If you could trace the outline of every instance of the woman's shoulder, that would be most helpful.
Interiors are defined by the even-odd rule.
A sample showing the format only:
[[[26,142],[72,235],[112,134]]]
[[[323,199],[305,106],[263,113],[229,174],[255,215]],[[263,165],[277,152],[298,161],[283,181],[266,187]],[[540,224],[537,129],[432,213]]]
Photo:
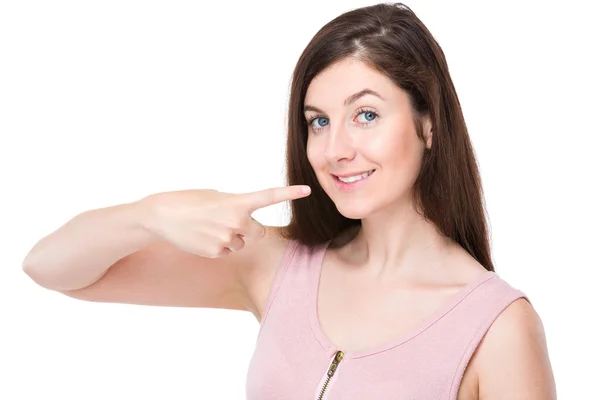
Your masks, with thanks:
[[[483,338],[472,360],[479,384],[479,395],[484,398],[496,396],[503,394],[507,395],[516,393],[527,394],[527,398],[556,399],[555,386],[548,351],[545,330],[541,317],[526,297],[519,297],[507,306],[495,320]],[[506,382],[511,382],[508,388]]]
[[[283,259],[285,253],[292,246],[296,246],[296,241],[287,237],[285,233],[285,227],[277,226],[265,226],[265,234],[262,238],[257,240],[252,246],[251,262],[246,270],[242,272],[242,280],[248,294],[253,309],[252,311],[256,319],[260,321],[266,304],[269,293]]]
[[[255,318],[260,322],[272,289],[278,276],[282,276],[285,268],[293,257],[297,257],[303,255],[314,256],[317,252],[322,251],[329,245],[329,241],[315,245],[307,244],[290,233],[286,226],[265,226],[266,232],[259,244],[254,246],[251,257],[253,260],[248,271],[245,271],[243,280],[252,305]]]
[[[498,271],[483,271],[491,279],[485,280],[491,284],[482,288],[486,295],[486,301],[502,307],[483,337],[476,350],[470,363],[477,376],[480,398],[494,397],[502,394],[517,393],[530,394],[530,398],[556,398],[554,383],[547,347],[545,330],[542,319],[531,301],[527,291]],[[506,386],[506,382],[511,382],[510,388]]]
[[[468,368],[469,374],[474,373],[478,382],[479,398],[495,397],[503,394],[509,396],[515,393],[527,394],[526,398],[555,399],[554,380],[548,353],[545,330],[542,319],[532,303],[526,290],[498,270],[489,271],[476,261],[472,259],[462,270],[467,281],[485,282],[476,298],[498,311],[489,327],[478,345]]]

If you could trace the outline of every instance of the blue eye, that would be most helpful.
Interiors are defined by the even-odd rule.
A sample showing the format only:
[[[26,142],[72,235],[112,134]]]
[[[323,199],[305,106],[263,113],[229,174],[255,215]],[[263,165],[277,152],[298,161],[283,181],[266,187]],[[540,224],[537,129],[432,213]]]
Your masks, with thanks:
[[[317,117],[311,121],[311,124],[314,129],[319,129],[327,125],[328,125],[329,121],[327,118],[323,117]],[[317,126],[314,125],[315,121],[317,124]]]
[[[364,115],[364,119],[365,117],[366,121],[358,121],[361,123],[367,123],[373,121],[377,116],[378,115],[374,112],[370,111],[364,111],[357,115],[359,116]]]

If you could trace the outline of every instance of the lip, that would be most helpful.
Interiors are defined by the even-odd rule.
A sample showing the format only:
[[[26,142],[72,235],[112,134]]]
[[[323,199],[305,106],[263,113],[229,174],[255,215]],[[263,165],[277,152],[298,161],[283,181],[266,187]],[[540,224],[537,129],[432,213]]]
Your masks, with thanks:
[[[373,171],[375,170],[364,170],[360,172],[349,173],[343,174],[331,174],[335,177],[340,177],[345,178],[360,175],[364,174],[366,172]]]
[[[343,182],[337,178],[338,176],[342,177],[356,176],[362,173],[358,173],[343,175],[337,175],[331,174],[335,186],[339,191],[346,192],[351,192],[359,189],[367,183],[368,183],[371,178],[376,172],[376,170],[371,170],[371,174],[365,178],[359,180],[351,183],[347,183]]]

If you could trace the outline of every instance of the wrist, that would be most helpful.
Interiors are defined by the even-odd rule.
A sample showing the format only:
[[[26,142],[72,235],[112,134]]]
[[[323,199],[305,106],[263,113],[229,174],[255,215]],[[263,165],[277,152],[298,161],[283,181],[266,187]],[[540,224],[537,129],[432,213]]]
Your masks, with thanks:
[[[156,221],[157,219],[155,202],[151,196],[147,196],[141,199],[124,205],[125,208],[129,226],[136,232],[144,236],[145,239],[150,242],[160,240],[160,237],[157,233],[156,229],[157,225]]]

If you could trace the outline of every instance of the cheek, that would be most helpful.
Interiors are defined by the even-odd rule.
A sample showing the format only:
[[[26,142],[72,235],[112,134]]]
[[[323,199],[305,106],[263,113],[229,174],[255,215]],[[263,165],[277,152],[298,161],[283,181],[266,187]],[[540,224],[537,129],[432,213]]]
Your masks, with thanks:
[[[364,156],[374,161],[385,169],[405,163],[410,150],[410,143],[406,138],[406,133],[399,129],[392,128],[384,130],[383,134],[372,135],[364,138],[359,145]]]
[[[323,163],[322,151],[319,147],[319,143],[313,139],[310,134],[307,141],[307,157],[313,169],[317,170]]]
[[[312,167],[315,168],[315,163],[316,159],[315,154],[315,149],[314,144],[310,138],[309,136],[307,143],[307,151],[306,149],[307,158]]]
[[[386,173],[392,173],[396,179],[403,176],[412,180],[413,175],[419,171],[422,154],[422,150],[419,139],[411,129],[389,129],[390,135],[381,135],[377,139],[365,144],[365,151],[368,151],[369,157],[379,162]]]
[[[412,186],[419,173],[422,159],[423,151],[420,141],[414,132],[405,132],[405,135],[400,136],[394,145],[389,147],[392,149],[389,154],[389,161],[406,186]]]
[[[307,142],[307,158],[316,176],[317,180],[322,188],[326,187],[327,177],[329,176],[327,172],[323,172],[328,166],[326,159],[324,155],[324,149],[322,145],[319,140],[312,140],[310,135]]]

